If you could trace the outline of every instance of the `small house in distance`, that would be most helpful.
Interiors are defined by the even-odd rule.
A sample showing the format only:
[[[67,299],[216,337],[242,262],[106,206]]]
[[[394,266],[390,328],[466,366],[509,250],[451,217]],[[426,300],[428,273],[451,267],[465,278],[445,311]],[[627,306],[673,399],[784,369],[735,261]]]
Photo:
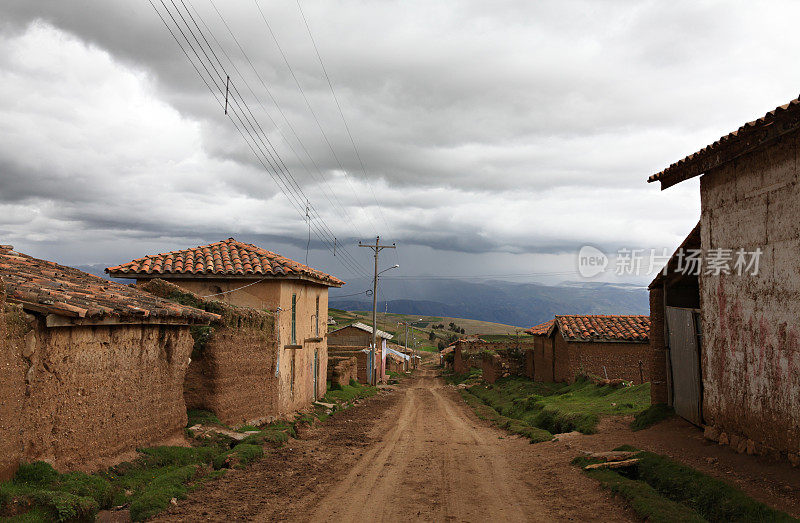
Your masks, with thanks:
[[[13,250],[10,246],[0,246],[0,436],[0,480],[10,477],[20,461],[47,461],[59,469],[93,470],[114,464],[133,456],[136,448],[182,441],[187,418],[182,386],[194,342],[189,328],[217,320],[220,316],[158,298],[151,294],[48,261],[37,259]]]
[[[357,322],[329,332],[328,337],[329,352],[339,356],[356,356],[358,360],[358,382],[375,385],[373,384],[384,381],[387,349],[387,341],[393,339],[392,335],[377,329],[377,348],[372,357],[369,348],[372,344],[373,331],[372,326]]]
[[[797,266],[800,253],[800,170],[797,163],[800,150],[800,99],[794,99],[649,177],[648,182],[658,182],[662,190],[699,176],[701,212],[699,236],[704,265],[698,276],[699,316],[690,307],[665,306],[667,330],[663,337],[671,355],[677,351],[694,359],[679,367],[672,365],[673,396],[679,393],[679,380],[687,380],[688,391],[700,389],[695,409],[710,438],[730,444],[736,451],[783,456],[800,465],[800,294],[800,273]],[[651,285],[651,304],[664,299],[664,285]],[[673,397],[676,403],[693,398]]]
[[[139,285],[157,278],[170,282],[203,298],[211,298],[236,306],[265,309],[275,313],[277,353],[273,372],[280,378],[280,398],[286,398],[287,404],[281,406],[281,412],[289,412],[305,408],[315,399],[325,394],[328,354],[325,333],[328,317],[328,288],[343,286],[344,282],[332,276],[265,249],[229,238],[229,239],[198,247],[147,256],[105,270],[112,277],[135,279]]]
[[[532,363],[534,379],[542,381],[571,382],[579,375],[591,375],[601,378],[616,379],[641,383],[649,381],[651,352],[649,341],[650,321],[649,316],[639,315],[557,315],[552,322],[546,322],[526,331],[535,337],[534,347],[528,357],[526,367]]]

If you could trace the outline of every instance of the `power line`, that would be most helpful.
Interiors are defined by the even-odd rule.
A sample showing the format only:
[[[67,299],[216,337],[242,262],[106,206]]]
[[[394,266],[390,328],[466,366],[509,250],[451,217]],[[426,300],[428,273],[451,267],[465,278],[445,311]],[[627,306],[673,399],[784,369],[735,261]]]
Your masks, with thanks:
[[[243,98],[241,100],[241,105],[235,94],[229,97],[232,102],[228,116],[259,162],[278,185],[281,190],[289,199],[291,204],[302,216],[302,212],[298,206],[298,202],[290,184],[287,180],[281,180],[280,172],[270,159],[263,149],[269,150],[253,124],[249,119],[248,116],[241,107],[242,104],[247,105]],[[151,5],[187,58],[192,66],[205,84],[218,104],[223,108],[223,103],[218,96],[216,91],[219,90],[222,94],[221,88],[214,76],[219,76],[221,81],[222,76],[216,68],[202,44],[194,33],[183,15],[173,0],[171,1],[178,15],[184,23],[200,49],[199,52],[194,46],[167,5],[161,0],[161,4],[173,22],[190,49],[206,73],[216,89],[213,88],[206,77],[201,71],[167,21],[153,2],[154,1],[150,0]],[[314,222],[315,234],[332,253],[331,244],[326,233]],[[339,258],[340,262],[349,270],[356,274],[365,274],[363,268],[348,261],[343,258]],[[248,127],[244,120],[246,120],[258,137],[258,142]],[[207,65],[200,55],[201,51],[208,61]],[[320,216],[318,220],[324,224],[324,220]],[[213,69],[214,73],[210,72],[208,65]],[[234,91],[238,94],[238,88]],[[235,123],[238,119],[239,124]],[[227,74],[225,77],[227,83]],[[251,115],[253,111],[249,111]]]
[[[258,126],[259,130],[256,131],[246,114],[244,115],[250,124],[257,136],[264,136],[272,152],[270,152],[270,156],[275,163],[280,165],[278,170],[284,174],[285,181],[288,185],[290,181],[294,191],[299,194],[298,199],[300,200],[297,204],[301,207],[303,206],[302,201],[305,200],[307,206],[309,206],[313,212],[313,214],[316,214],[318,219],[322,226],[330,237],[334,238],[334,249],[333,253],[336,257],[335,240],[335,235],[316,209],[314,205],[310,203],[308,197],[306,196],[297,182],[291,174],[288,167],[280,156],[277,150],[271,142],[266,136],[266,132],[261,127],[252,111],[247,105],[244,101],[244,97],[239,93],[238,89],[234,84],[234,88],[237,94],[244,104],[253,122]],[[243,81],[259,104],[264,110],[268,117],[275,127],[279,132],[286,142],[289,143],[284,136],[275,122],[263,106],[258,98],[255,94],[252,89],[241,74],[235,64],[230,58],[227,54],[217,38],[214,35],[197,10],[192,7],[196,14],[208,31],[212,38],[216,43],[222,53],[228,60],[234,68],[235,71],[241,76]],[[197,24],[183,0],[180,0],[192,20],[206,43],[223,71],[226,69],[219,59],[213,49],[211,45],[205,37],[205,35]],[[213,7],[224,24],[239,47],[241,51],[255,71],[254,67],[241,46],[227,23],[222,15],[216,7],[212,0],[210,0]],[[363,267],[358,263],[346,249],[343,249],[344,256],[348,258],[351,264],[358,266],[362,271],[364,271]],[[271,94],[267,88],[268,93],[273,99],[273,101],[280,112],[283,114],[283,112],[277,102]],[[320,170],[320,177],[321,175],[323,180],[327,186],[327,182],[324,178]],[[305,149],[305,147],[302,143],[302,141],[300,141],[301,146]],[[328,201],[333,205],[333,204],[328,197]],[[325,195],[323,190],[323,194],[327,199],[327,195]],[[346,212],[346,210],[342,207],[340,202],[340,206]],[[190,6],[192,1],[186,0],[189,1]],[[204,53],[207,58],[207,54],[204,51]],[[307,172],[311,173],[306,168]],[[274,165],[273,168],[277,168]],[[335,194],[332,195],[335,197]],[[327,240],[330,242],[330,239]],[[294,151],[292,147],[293,153]],[[297,156],[296,151],[295,154]],[[298,158],[299,161],[299,155]]]
[[[254,0],[257,8],[284,61],[308,108],[318,128],[334,159],[347,180],[360,207],[365,208],[359,197],[357,192],[346,170],[341,162],[321,124],[321,123],[296,75],[287,57],[257,0]],[[372,224],[375,234],[379,233]]]
[[[349,212],[336,195],[319,166],[310,153],[278,102],[220,11],[212,0],[210,0],[210,4],[223,24],[244,58],[263,87],[273,104],[305,154],[320,176],[319,181],[307,166],[288,139],[267,110],[235,63],[226,52],[219,41],[191,3],[193,9],[209,32],[211,36],[215,41],[225,57],[242,79],[248,89],[305,171],[318,183],[324,184],[323,194],[328,201],[334,207],[338,206],[342,213],[342,217],[350,224],[352,230],[356,236],[362,236],[355,224]],[[328,195],[329,194],[336,201],[336,205]],[[324,191],[327,187],[328,193]]]

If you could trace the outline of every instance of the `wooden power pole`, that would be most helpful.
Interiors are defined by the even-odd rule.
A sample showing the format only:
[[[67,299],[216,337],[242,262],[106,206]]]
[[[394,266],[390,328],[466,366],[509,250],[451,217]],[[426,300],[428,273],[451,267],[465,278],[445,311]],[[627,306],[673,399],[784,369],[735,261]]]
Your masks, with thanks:
[[[375,360],[375,352],[377,348],[377,292],[378,270],[378,260],[380,251],[387,248],[394,249],[396,248],[395,244],[389,245],[381,245],[379,236],[376,236],[376,240],[375,245],[359,243],[359,247],[365,247],[373,249],[374,253],[374,267],[373,290],[373,318],[372,325],[373,329],[372,338],[372,361],[374,366]]]

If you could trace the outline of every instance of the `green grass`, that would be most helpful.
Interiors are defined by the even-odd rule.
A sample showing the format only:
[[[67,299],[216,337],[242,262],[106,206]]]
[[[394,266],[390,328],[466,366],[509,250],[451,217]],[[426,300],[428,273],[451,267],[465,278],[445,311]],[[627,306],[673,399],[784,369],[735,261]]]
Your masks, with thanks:
[[[636,431],[648,428],[670,417],[674,414],[674,410],[665,404],[664,403],[651,405],[644,410],[636,414],[631,426],[632,430]]]
[[[478,397],[474,395],[468,390],[462,389],[460,393],[468,405],[473,408],[477,416],[481,419],[488,420],[498,427],[530,439],[531,443],[535,443],[552,440],[553,436],[549,431],[536,427],[530,425],[520,420],[503,416],[494,409],[481,401]]]
[[[295,433],[294,424],[287,422],[274,422],[257,429],[259,433],[250,436],[230,449],[233,440],[223,437],[194,441],[199,446],[187,447],[163,446],[139,449],[140,458],[94,474],[75,472],[60,474],[48,464],[41,462],[23,464],[10,482],[0,483],[0,517],[13,514],[16,506],[28,507],[27,512],[13,516],[15,521],[92,521],[98,510],[117,505],[129,504],[132,520],[138,521],[151,517],[168,506],[172,498],[182,498],[190,490],[224,473],[226,468],[241,468],[263,455],[265,446],[281,446]],[[208,423],[222,425],[212,413],[194,410],[191,423],[201,419]]]
[[[340,389],[336,390],[329,389],[321,401],[327,403],[348,403],[358,399],[369,397],[375,395],[377,392],[377,388],[372,386],[363,385],[353,380],[351,380],[350,384],[341,387]]]
[[[190,427],[198,424],[207,425],[213,425],[224,426],[224,425],[213,412],[207,411],[205,410],[191,409],[187,411],[188,421],[187,426]]]
[[[735,521],[748,522],[753,521],[788,522],[797,520],[785,513],[771,508],[751,498],[737,488],[721,480],[709,476],[661,455],[648,452],[639,452],[634,456],[640,460],[635,466],[625,469],[584,471],[587,475],[599,481],[601,485],[626,499],[638,516],[649,521],[666,522],[677,521],[698,522],[703,521],[720,522]],[[579,456],[572,463],[582,467],[593,461]],[[637,451],[629,446],[623,446],[616,450]]]
[[[442,372],[442,376],[446,383],[453,385],[458,385],[462,383],[473,384],[480,382],[482,379],[482,370],[479,368],[472,368],[465,374],[458,374],[451,371]]]
[[[578,379],[572,384],[535,382],[526,378],[516,377],[502,378],[493,384],[480,384],[469,388],[470,392],[504,416],[524,421],[528,425],[544,429],[554,434],[575,431],[590,434],[595,432],[600,416],[632,414],[640,411],[650,404],[650,383],[628,387],[617,387],[597,385],[585,379]]]
[[[536,337],[526,334],[520,333],[519,335],[515,334],[481,334],[480,338],[488,342],[514,342],[518,341],[524,343],[533,341]]]

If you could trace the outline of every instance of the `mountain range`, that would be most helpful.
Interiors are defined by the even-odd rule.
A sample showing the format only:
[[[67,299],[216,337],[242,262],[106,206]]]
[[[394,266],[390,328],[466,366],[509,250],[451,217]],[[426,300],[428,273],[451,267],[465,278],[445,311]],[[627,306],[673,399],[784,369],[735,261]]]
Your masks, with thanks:
[[[455,279],[406,280],[399,279],[390,280],[380,281],[377,309],[382,312],[475,319],[523,327],[527,327],[552,319],[555,314],[649,314],[649,299],[647,289],[641,286],[595,282],[566,282],[556,285],[550,285],[492,280],[479,282]],[[371,281],[351,280],[342,289],[331,289],[329,303],[331,307],[347,310],[372,310],[372,298],[365,293],[358,296],[351,296],[359,289],[371,289]]]

